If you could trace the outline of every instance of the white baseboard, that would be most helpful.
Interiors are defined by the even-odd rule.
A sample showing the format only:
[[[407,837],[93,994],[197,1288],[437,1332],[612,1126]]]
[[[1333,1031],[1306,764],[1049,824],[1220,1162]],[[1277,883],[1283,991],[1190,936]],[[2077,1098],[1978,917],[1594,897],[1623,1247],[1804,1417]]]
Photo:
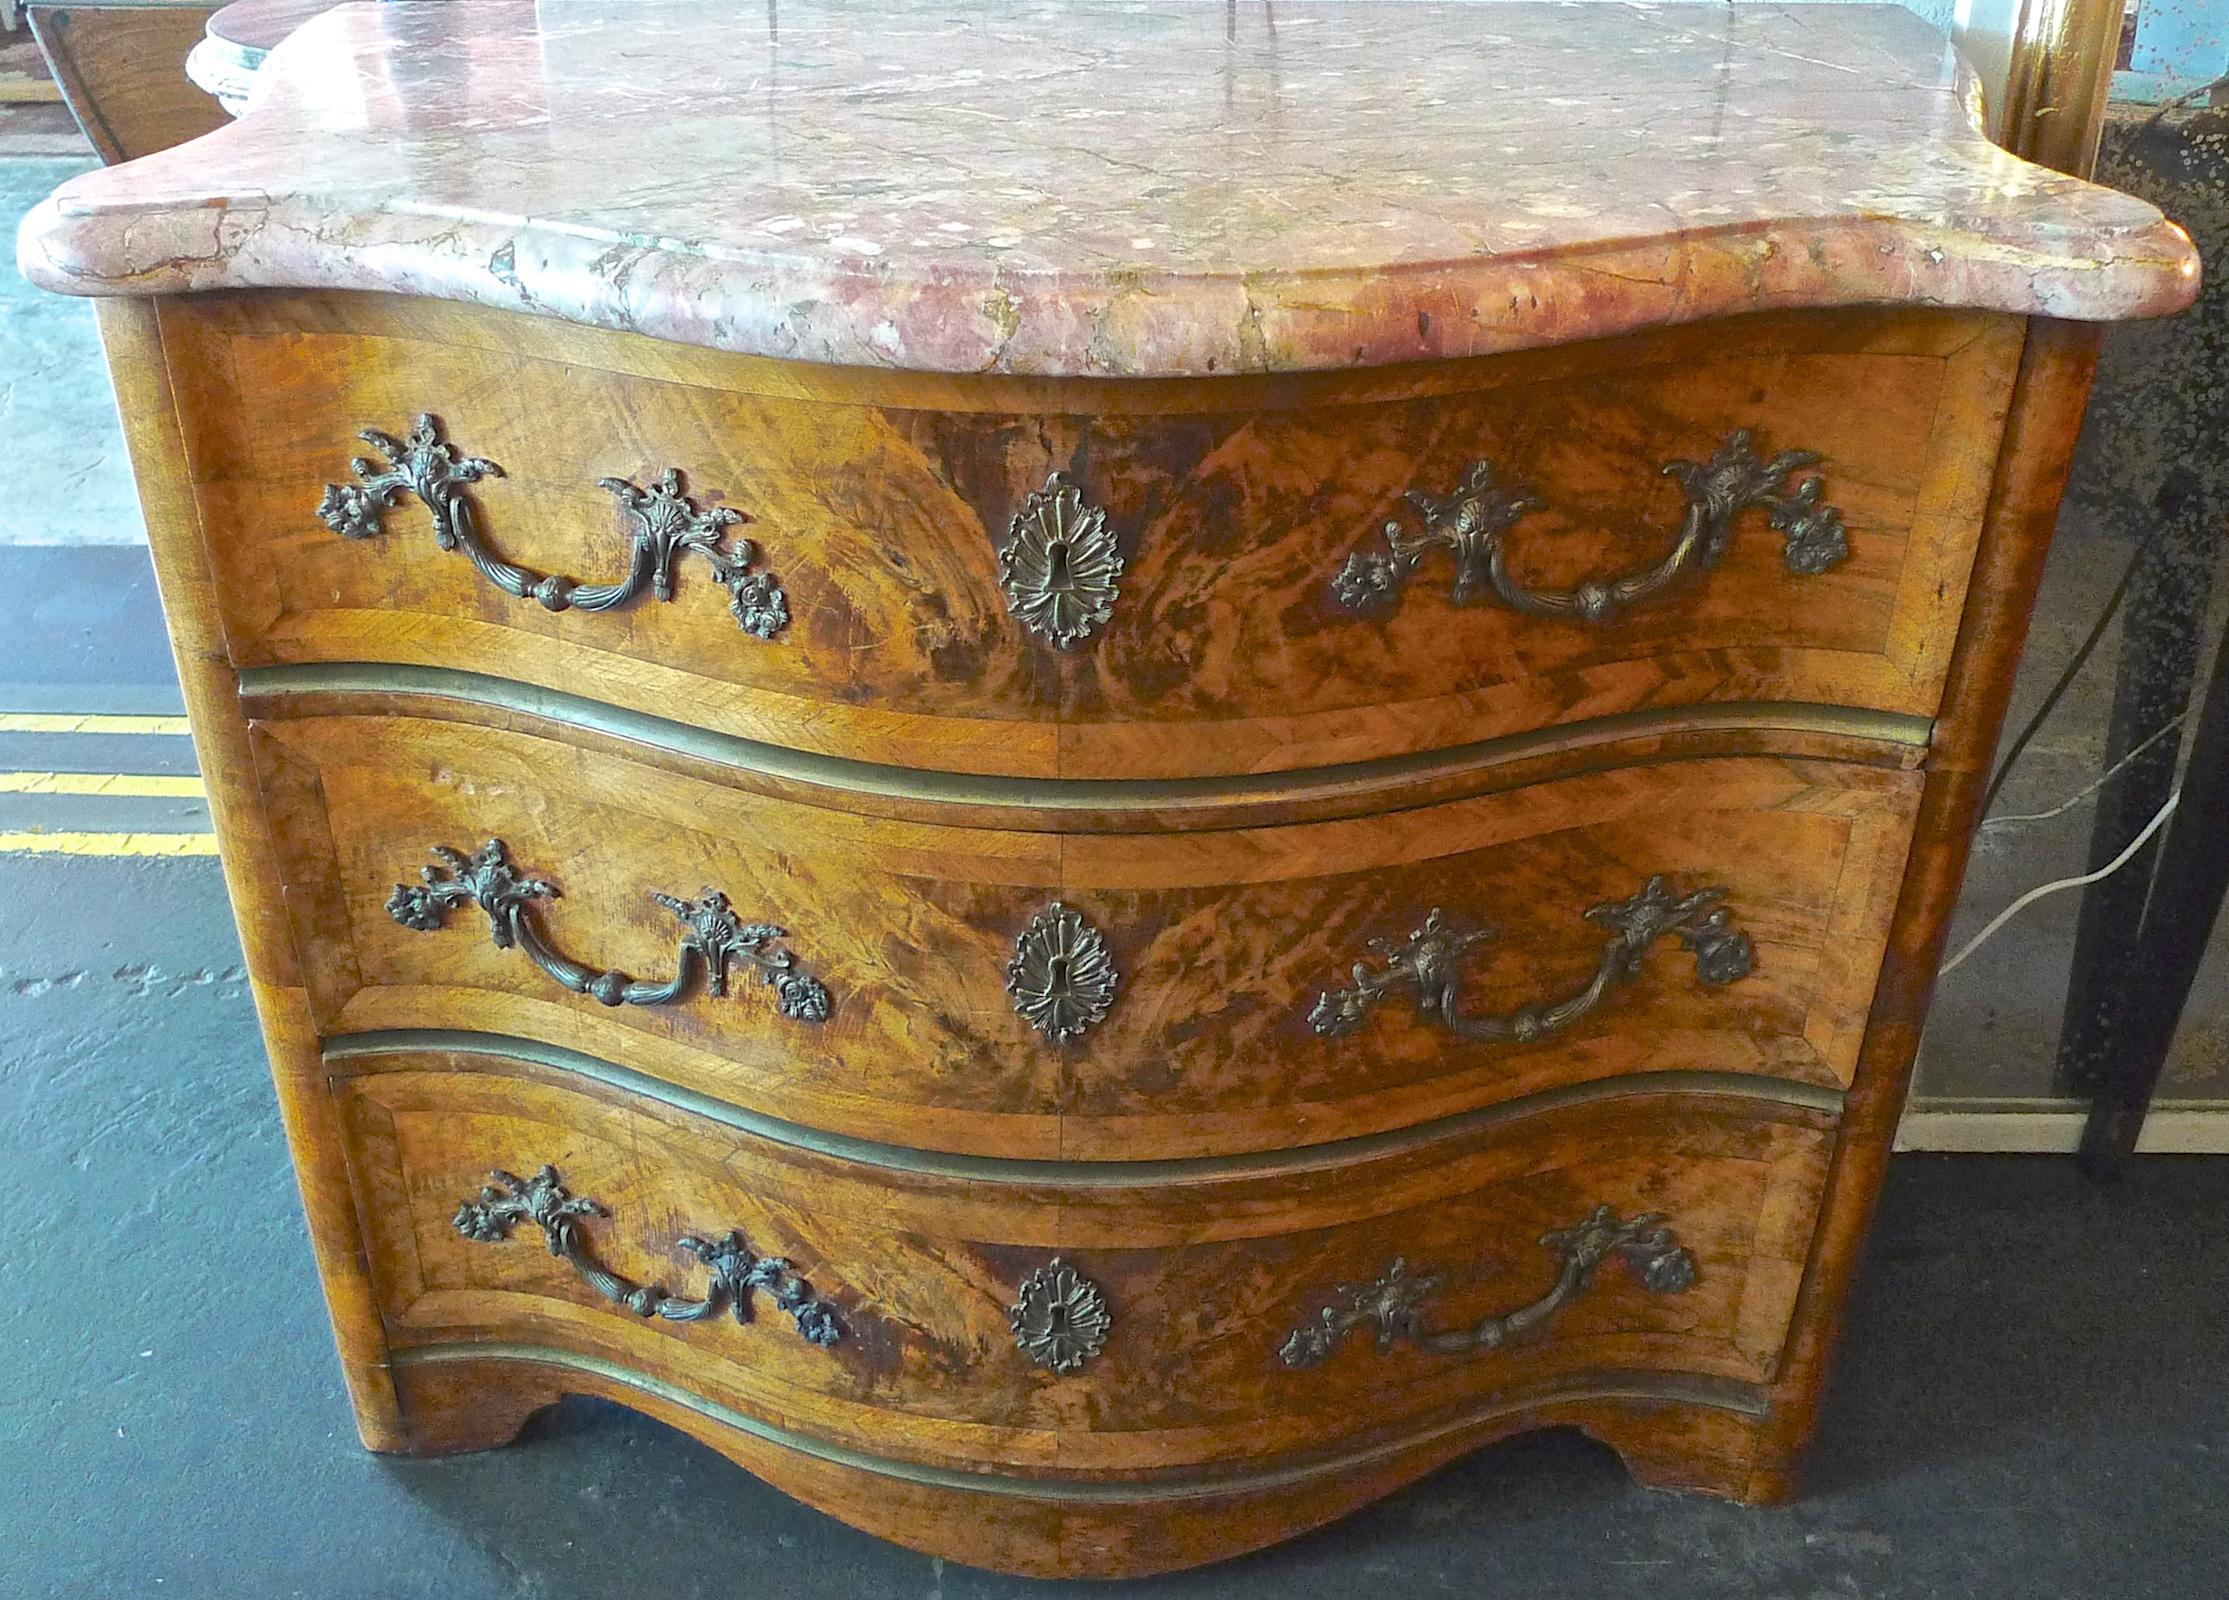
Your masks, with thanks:
[[[2072,1153],[2078,1149],[2087,1115],[2086,1102],[2060,1099],[2005,1100],[1914,1097],[1908,1105],[1895,1141],[1897,1150],[1981,1153]],[[2229,1154],[2229,1106],[2217,1101],[2191,1102],[2156,1101],[2136,1146],[2140,1154]]]

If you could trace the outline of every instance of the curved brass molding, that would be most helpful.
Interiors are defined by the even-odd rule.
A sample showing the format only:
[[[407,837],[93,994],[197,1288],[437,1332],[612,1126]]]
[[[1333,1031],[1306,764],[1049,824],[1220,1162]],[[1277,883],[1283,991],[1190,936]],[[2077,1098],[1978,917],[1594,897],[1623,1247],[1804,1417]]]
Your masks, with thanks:
[[[1314,1319],[1295,1328],[1278,1348],[1279,1360],[1290,1369],[1320,1365],[1353,1331],[1374,1326],[1376,1351],[1383,1356],[1403,1342],[1430,1353],[1456,1355],[1494,1350],[1543,1326],[1572,1299],[1592,1286],[1597,1267],[1612,1254],[1620,1255],[1649,1291],[1660,1294],[1683,1293],[1697,1281],[1694,1257],[1674,1239],[1661,1214],[1647,1213],[1622,1221],[1606,1203],[1573,1226],[1544,1234],[1539,1242],[1559,1260],[1557,1282],[1541,1297],[1512,1311],[1483,1318],[1468,1326],[1434,1330],[1424,1327],[1423,1306],[1447,1281],[1444,1273],[1411,1271],[1400,1257],[1370,1284],[1338,1284]]]
[[[1845,1100],[1838,1089],[1751,1074],[1678,1070],[1633,1074],[1547,1090],[1417,1124],[1320,1143],[1228,1155],[1144,1159],[1054,1160],[960,1154],[899,1145],[816,1128],[711,1098],[586,1053],[507,1035],[443,1029],[378,1031],[332,1036],[322,1044],[322,1059],[337,1077],[355,1070],[348,1065],[389,1056],[440,1053],[471,1055],[534,1066],[662,1104],[783,1146],[897,1172],[988,1184],[1120,1189],[1149,1183],[1235,1180],[1333,1168],[1370,1160],[1410,1156],[1479,1131],[1570,1107],[1636,1097],[1700,1096],[1746,1103],[1769,1115],[1774,1110],[1838,1116]]]
[[[554,884],[516,869],[502,839],[491,839],[470,857],[448,846],[432,846],[437,865],[422,868],[419,885],[396,884],[385,905],[396,923],[422,933],[442,928],[449,910],[469,902],[479,905],[489,918],[493,943],[500,949],[516,948],[569,992],[586,995],[607,1006],[651,1006],[674,1002],[687,990],[697,965],[705,969],[709,996],[725,997],[731,968],[739,963],[753,969],[776,991],[778,1011],[790,1019],[818,1023],[830,1014],[830,997],[824,985],[798,968],[793,954],[777,943],[786,931],[771,924],[740,922],[725,895],[708,887],[695,902],[656,892],[650,897],[683,924],[675,974],[663,983],[638,980],[617,969],[599,969],[561,955],[550,946],[528,909],[533,902],[558,896]]]
[[[662,1286],[637,1284],[599,1264],[580,1233],[581,1219],[611,1215],[598,1201],[569,1194],[554,1167],[544,1164],[532,1178],[523,1180],[501,1169],[493,1170],[477,1197],[461,1202],[451,1225],[467,1239],[490,1244],[508,1239],[513,1224],[524,1221],[541,1228],[549,1253],[568,1262],[580,1278],[605,1299],[641,1317],[687,1323],[705,1320],[726,1312],[739,1324],[751,1323],[753,1293],[764,1291],[791,1317],[801,1338],[825,1348],[840,1342],[844,1328],[833,1307],[815,1296],[787,1259],[756,1255],[736,1229],[717,1239],[683,1235],[676,1246],[700,1260],[712,1274],[705,1295],[697,1300],[676,1296]]]
[[[1811,736],[1873,743],[1897,754],[1894,765],[1909,766],[1929,746],[1933,722],[1923,717],[1799,702],[1747,702],[1635,711],[1447,748],[1286,772],[1189,779],[1079,779],[995,777],[937,772],[823,755],[722,733],[519,681],[447,668],[367,663],[334,663],[240,669],[238,679],[242,696],[278,701],[287,697],[358,694],[385,697],[416,695],[532,716],[745,772],[851,795],[935,805],[965,805],[1025,812],[1069,813],[1149,809],[1167,814],[1337,799],[1326,815],[1365,813],[1386,805],[1385,790],[1412,783],[1430,783],[1555,751],[1596,749],[1678,733]],[[1047,823],[1071,831],[1074,822]]]
[[[1572,617],[1598,624],[1659,593],[1688,569],[1712,570],[1721,562],[1736,516],[1749,507],[1765,507],[1771,525],[1784,534],[1784,563],[1792,575],[1822,574],[1848,557],[1842,513],[1822,500],[1823,483],[1814,475],[1783,492],[1789,474],[1818,463],[1815,452],[1796,450],[1761,459],[1746,428],[1730,434],[1708,461],[1673,460],[1661,472],[1677,480],[1688,503],[1684,523],[1671,549],[1655,564],[1615,577],[1589,580],[1567,590],[1528,587],[1508,572],[1506,543],[1510,531],[1522,518],[1547,504],[1529,491],[1504,489],[1490,460],[1474,462],[1456,491],[1444,496],[1413,489],[1404,496],[1422,524],[1415,532],[1392,520],[1383,527],[1384,549],[1355,551],[1331,583],[1335,600],[1350,611],[1371,612],[1394,604],[1432,550],[1447,550],[1455,560],[1451,602],[1465,606],[1487,589],[1519,612],[1545,617]]]
[[[596,585],[515,565],[495,553],[480,533],[468,485],[505,474],[487,459],[461,456],[443,436],[439,418],[422,413],[403,439],[369,428],[358,437],[388,457],[385,464],[359,457],[350,462],[358,483],[327,486],[316,514],[334,533],[353,541],[382,533],[382,512],[408,494],[426,506],[439,549],[463,552],[483,577],[510,596],[534,601],[550,611],[607,611],[649,592],[662,602],[673,600],[675,564],[683,554],[703,559],[730,597],[730,608],[743,631],[769,641],[789,622],[786,594],[768,576],[751,570],[758,550],[748,538],[727,545],[727,530],[750,520],[744,513],[725,507],[700,507],[684,493],[679,469],[669,467],[648,489],[616,476],[598,479],[598,486],[613,495],[630,526],[630,566],[624,580]]]
[[[1720,904],[1727,891],[1712,886],[1675,897],[1660,874],[1627,900],[1592,905],[1582,915],[1609,933],[1590,981],[1576,993],[1557,1001],[1529,1001],[1501,1013],[1466,1014],[1462,1008],[1459,963],[1467,952],[1494,937],[1488,929],[1462,923],[1436,906],[1406,940],[1375,939],[1369,942],[1384,964],[1373,970],[1365,961],[1354,964],[1350,987],[1322,991],[1310,1012],[1309,1025],[1321,1037],[1342,1037],[1357,1031],[1388,993],[1413,989],[1418,1013],[1460,1037],[1471,1041],[1530,1043],[1565,1029],[1595,1010],[1611,993],[1638,978],[1648,948],[1666,936],[1674,937],[1696,957],[1697,979],[1708,986],[1722,986],[1750,975],[1754,964],[1753,941],[1732,925],[1730,912]]]
[[[1003,1472],[950,1469],[869,1452],[760,1420],[669,1383],[594,1356],[550,1346],[501,1341],[457,1342],[398,1348],[389,1357],[398,1368],[481,1362],[515,1362],[574,1372],[614,1389],[628,1390],[769,1444],[820,1460],[900,1481],[997,1497],[1075,1503],[1112,1503],[1222,1498],[1251,1491],[1267,1491],[1343,1475],[1514,1413],[1593,1403],[1676,1404],[1757,1419],[1769,1414],[1769,1405],[1756,1387],[1726,1379],[1650,1374],[1609,1374],[1587,1383],[1470,1406],[1397,1437],[1284,1464],[1204,1473],[1186,1470],[1150,1472],[1113,1480],[1030,1478]]]

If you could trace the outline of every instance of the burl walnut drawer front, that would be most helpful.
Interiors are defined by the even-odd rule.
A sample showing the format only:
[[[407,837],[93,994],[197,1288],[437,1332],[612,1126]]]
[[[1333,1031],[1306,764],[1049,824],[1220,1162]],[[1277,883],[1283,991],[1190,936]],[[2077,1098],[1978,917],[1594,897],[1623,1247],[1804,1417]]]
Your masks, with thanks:
[[[1741,757],[1664,761],[1341,821],[1170,834],[1054,834],[892,820],[757,794],[540,734],[413,716],[259,721],[253,733],[305,983],[321,1034],[455,1028],[570,1047],[795,1123],[925,1147],[1012,1155],[1123,1158],[1275,1148],[1404,1125],[1546,1088],[1638,1072],[1741,1072],[1835,1088],[1850,1080],[1902,862],[1918,774],[1819,760]]]
[[[1602,714],[1748,700],[1815,702],[1926,717],[1936,710],[2020,337],[2015,319],[1905,312],[1763,318],[1475,363],[1281,379],[956,381],[767,364],[466,308],[355,296],[186,300],[162,309],[224,628],[238,665],[378,661],[495,673],[785,746],[931,769],[1028,776],[1153,777],[1284,770],[1448,747]]]
[[[1324,1453],[1361,1441],[1399,1441],[1506,1398],[1655,1389],[1754,1410],[1778,1367],[1831,1141],[1828,1112],[1743,1096],[1617,1094],[1455,1125],[1378,1152],[1125,1168],[928,1158],[888,1147],[806,1148],[562,1067],[463,1052],[405,1052],[333,1061],[376,1295],[399,1364],[490,1355],[568,1364],[705,1398],[792,1433],[855,1444],[875,1456],[1094,1473]]]

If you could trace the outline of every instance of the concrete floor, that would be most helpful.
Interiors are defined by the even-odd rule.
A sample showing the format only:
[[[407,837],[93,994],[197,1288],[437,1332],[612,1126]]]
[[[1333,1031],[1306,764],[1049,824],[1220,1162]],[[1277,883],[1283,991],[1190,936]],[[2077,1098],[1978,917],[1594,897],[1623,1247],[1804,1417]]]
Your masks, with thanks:
[[[12,247],[0,268],[0,438],[6,441],[9,491],[0,498],[0,545],[144,545],[144,526],[114,414],[115,409],[88,306],[33,290],[14,270]],[[0,222],[11,248],[19,216],[65,178],[92,164],[89,160],[0,160]]]
[[[684,1438],[618,1409],[574,1402],[511,1451],[438,1463],[364,1455],[349,1428],[215,861],[0,852],[0,1477],[0,1599],[169,1594],[245,1600],[615,1596],[962,1597],[1051,1592],[905,1554],[798,1507]],[[1551,1597],[2220,1597],[2229,1571],[2229,1246],[2229,1161],[2148,1161],[2117,1191],[2086,1188],[2061,1160],[1906,1157],[1896,1163],[1820,1436],[1810,1497],[1785,1511],[1749,1511],[1636,1489],[1605,1451],[1559,1434],[1494,1447],[1334,1529],[1254,1559],[1116,1591],[1146,1596],[1503,1593]],[[0,711],[175,713],[177,698],[86,308],[37,296],[0,269],[0,419],[10,467],[0,499]],[[1943,1092],[2042,1092],[2073,901],[2052,902],[1945,985],[1924,1070]],[[191,750],[176,732],[35,732],[0,721],[0,772],[191,773]],[[2022,693],[2039,694],[2109,588],[2126,548],[2071,518],[2055,561]],[[1999,834],[1978,859],[1963,917],[1971,927],[2037,879],[2078,868],[2086,811]],[[207,830],[199,801],[173,796],[66,798],[0,793],[0,829]],[[2006,793],[2009,810],[2043,810],[2094,774],[2108,668],[2103,664]],[[0,218],[10,219],[72,164],[0,161]],[[2229,1093],[2219,1048],[2184,1049],[2180,1083]]]

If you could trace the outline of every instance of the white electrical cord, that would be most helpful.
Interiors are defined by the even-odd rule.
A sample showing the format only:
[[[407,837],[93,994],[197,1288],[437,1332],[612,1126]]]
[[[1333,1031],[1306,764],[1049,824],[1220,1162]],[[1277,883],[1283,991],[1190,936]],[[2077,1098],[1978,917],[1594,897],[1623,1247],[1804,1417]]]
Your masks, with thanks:
[[[1992,816],[1981,823],[1983,833],[2012,825],[2050,820],[2064,814],[2095,793],[2160,740],[2181,727],[2189,715],[2187,711],[2170,720],[2136,745],[2118,762],[2059,804],[2047,810],[2035,813]]]
[[[2179,802],[2182,790],[2178,787],[2154,815],[2113,860],[2101,869],[2081,876],[2051,881],[2030,889],[2019,897],[1938,968],[1938,976],[1947,975],[1965,961],[1990,938],[2022,911],[2037,901],[2058,892],[2087,886],[2103,880],[2126,865],[2171,817]]]

